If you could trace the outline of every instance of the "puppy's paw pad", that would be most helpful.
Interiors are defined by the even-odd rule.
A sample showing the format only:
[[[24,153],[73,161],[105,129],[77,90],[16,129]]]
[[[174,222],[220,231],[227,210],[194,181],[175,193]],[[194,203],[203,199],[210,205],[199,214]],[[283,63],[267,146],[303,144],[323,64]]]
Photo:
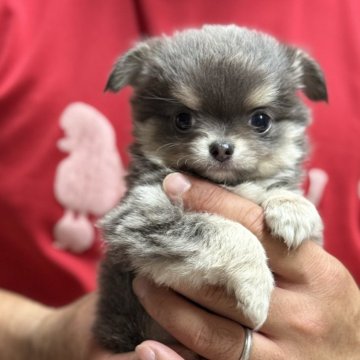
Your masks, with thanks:
[[[289,248],[295,248],[301,244],[305,240],[309,239],[321,242],[323,228],[321,219],[314,205],[305,198],[297,195],[292,196],[294,197],[272,197],[266,200],[262,205],[264,209],[265,220],[272,234],[283,239]]]

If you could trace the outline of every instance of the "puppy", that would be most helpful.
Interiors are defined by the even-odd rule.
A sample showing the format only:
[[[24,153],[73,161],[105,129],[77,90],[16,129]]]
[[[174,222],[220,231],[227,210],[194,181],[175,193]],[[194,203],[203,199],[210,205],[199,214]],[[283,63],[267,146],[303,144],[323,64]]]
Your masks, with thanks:
[[[263,246],[254,235],[240,224],[212,214],[185,211],[180,203],[172,203],[162,190],[162,181],[168,173],[179,171],[211,181],[255,202],[263,207],[266,223],[271,233],[291,249],[298,247],[304,239],[322,240],[322,222],[314,206],[301,195],[302,163],[307,151],[306,130],[310,120],[309,112],[297,95],[297,90],[302,90],[308,98],[316,101],[327,100],[327,91],[323,75],[318,64],[302,50],[282,44],[272,37],[263,33],[232,25],[228,26],[208,26],[176,33],[171,37],[163,36],[140,42],[118,60],[111,74],[106,89],[115,92],[128,84],[134,88],[132,103],[134,123],[134,143],[131,149],[132,159],[128,177],[128,192],[119,205],[107,214],[101,223],[107,248],[100,276],[100,297],[95,332],[97,338],[102,345],[115,352],[131,351],[139,343],[145,339],[168,341],[169,337],[142,309],[132,291],[131,283],[135,274],[146,276],[159,285],[174,286],[182,282],[196,289],[206,284],[224,286],[230,294],[234,294],[240,308],[258,330],[266,319],[274,281]]]

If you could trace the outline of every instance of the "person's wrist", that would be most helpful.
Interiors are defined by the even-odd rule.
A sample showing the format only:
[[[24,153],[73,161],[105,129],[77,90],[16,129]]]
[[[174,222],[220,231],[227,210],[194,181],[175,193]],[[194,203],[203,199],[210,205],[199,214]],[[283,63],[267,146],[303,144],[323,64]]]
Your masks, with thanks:
[[[85,359],[86,346],[89,342],[91,323],[92,319],[87,319],[87,316],[82,316],[82,312],[87,312],[88,297],[84,297],[76,302],[66,306],[56,309],[48,309],[43,314],[41,318],[37,323],[31,337],[31,352],[36,360],[43,360],[51,358],[53,360],[62,359],[75,360]]]
[[[32,328],[31,334],[29,334],[28,343],[28,349],[32,358],[39,360],[52,359],[56,360],[62,355],[58,353],[57,348],[60,348],[59,343],[62,343],[62,335],[59,330],[59,327],[62,326],[64,309],[63,308],[55,309],[48,308],[38,315],[36,322]]]
[[[0,289],[0,347],[1,359],[21,360],[36,359],[34,351],[34,334],[36,334],[39,326],[44,319],[53,310],[41,304],[9,291]]]
[[[30,358],[37,359],[40,352],[41,344],[43,340],[39,330],[43,328],[42,324],[55,310],[40,304],[33,304],[29,310],[21,309],[20,313],[27,312],[28,315],[24,314],[23,315],[27,319],[20,324],[21,325],[16,324],[9,338],[9,343],[7,347],[10,350],[9,357],[14,360],[26,360]]]

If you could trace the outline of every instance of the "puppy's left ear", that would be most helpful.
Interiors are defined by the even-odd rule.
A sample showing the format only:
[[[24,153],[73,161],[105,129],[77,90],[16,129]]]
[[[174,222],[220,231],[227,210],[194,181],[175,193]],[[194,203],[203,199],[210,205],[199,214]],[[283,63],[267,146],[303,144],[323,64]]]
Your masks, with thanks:
[[[328,101],[328,96],[326,84],[323,72],[319,64],[304,51],[298,48],[292,47],[288,47],[287,49],[291,63],[291,68],[296,79],[298,83],[298,87],[303,90],[303,91],[308,98],[315,101]]]
[[[113,68],[106,85],[105,91],[109,91],[116,92],[122,88],[127,85],[135,86],[139,77],[143,71],[146,60],[147,60],[150,49],[149,43],[144,41],[139,43],[133,48],[120,57],[116,62]]]

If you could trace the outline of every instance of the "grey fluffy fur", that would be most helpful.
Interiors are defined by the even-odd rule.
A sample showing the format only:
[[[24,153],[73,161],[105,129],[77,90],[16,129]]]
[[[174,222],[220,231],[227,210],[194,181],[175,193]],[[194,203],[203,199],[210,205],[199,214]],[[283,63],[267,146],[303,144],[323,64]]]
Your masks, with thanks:
[[[100,296],[95,333],[101,344],[115,352],[129,352],[144,339],[170,339],[149,317],[140,306],[131,289],[131,281],[135,274],[145,275],[157,283],[170,286],[183,282],[196,288],[206,284],[222,285],[237,298],[239,305],[252,322],[255,328],[259,328],[265,320],[274,283],[264,250],[255,236],[239,224],[211,214],[184,211],[180,203],[172,203],[164,194],[161,184],[165,176],[174,171],[185,172],[212,181],[254,201],[263,207],[267,224],[274,235],[283,239],[289,248],[298,246],[305,238],[320,239],[322,231],[321,221],[314,207],[302,197],[299,188],[302,172],[301,165],[306,154],[307,145],[305,131],[309,123],[309,112],[295,93],[300,89],[312,100],[327,100],[326,86],[319,65],[302,50],[282,44],[269,35],[232,25],[228,26],[206,26],[177,33],[170,37],[153,38],[138,44],[118,60],[107,83],[107,90],[116,91],[129,84],[135,89],[132,101],[134,124],[134,143],[131,149],[132,161],[128,178],[128,192],[120,204],[106,215],[102,222],[107,249],[100,276]],[[232,143],[235,149],[229,161],[219,161],[210,156],[209,147],[215,141]],[[271,118],[271,128],[260,134],[249,122],[249,118],[259,109]],[[179,131],[174,124],[178,113],[191,114],[192,126],[188,131]]]

